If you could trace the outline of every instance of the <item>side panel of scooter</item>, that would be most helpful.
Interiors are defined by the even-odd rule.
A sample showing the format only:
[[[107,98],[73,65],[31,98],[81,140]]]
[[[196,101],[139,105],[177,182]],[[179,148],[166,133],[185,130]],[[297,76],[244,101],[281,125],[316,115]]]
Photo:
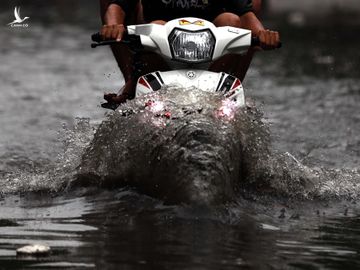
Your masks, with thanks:
[[[227,26],[222,27],[218,27],[213,30],[217,40],[214,52],[213,59],[214,61],[222,56],[230,53],[235,54],[242,54],[246,53],[248,49],[251,44],[251,31],[243,29]]]
[[[136,97],[151,93],[155,91],[160,90],[163,85],[165,84],[162,77],[162,72],[156,72],[150,73],[140,77],[137,82],[136,91]]]

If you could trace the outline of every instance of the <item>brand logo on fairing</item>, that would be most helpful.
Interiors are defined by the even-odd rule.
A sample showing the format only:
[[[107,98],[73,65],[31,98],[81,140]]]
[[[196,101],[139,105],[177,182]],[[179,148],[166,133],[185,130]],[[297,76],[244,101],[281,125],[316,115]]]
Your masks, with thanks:
[[[186,75],[189,79],[193,79],[196,78],[196,73],[193,71],[188,71],[187,70]]]
[[[204,21],[200,20],[197,20],[193,22],[187,21],[189,20],[181,19],[183,20],[179,20],[179,24],[182,25],[188,25],[192,24],[194,25],[203,26],[205,25]]]
[[[8,24],[6,24],[10,26],[11,27],[28,27],[28,24],[26,23],[22,23],[26,20],[30,18],[28,17],[24,17],[23,20],[20,16],[20,7],[15,7],[14,11],[14,15],[15,19],[14,21]]]

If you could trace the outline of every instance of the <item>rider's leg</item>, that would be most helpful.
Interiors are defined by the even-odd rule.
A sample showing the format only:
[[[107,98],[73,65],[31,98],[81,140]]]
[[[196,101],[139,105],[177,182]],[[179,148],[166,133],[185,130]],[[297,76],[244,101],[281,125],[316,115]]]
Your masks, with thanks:
[[[117,96],[114,94],[105,94],[104,97],[107,101],[121,103],[126,101],[126,99],[130,99],[134,97],[135,93],[136,82],[139,76],[154,71],[154,69],[161,70],[165,70],[168,68],[162,58],[157,57],[152,53],[142,53],[136,57],[137,62],[142,64],[140,65],[136,65],[134,60],[134,54],[129,50],[128,46],[121,44],[117,44],[110,47],[112,51],[115,59],[123,75],[125,82],[122,92],[121,96]],[[134,11],[132,16],[127,16],[126,21],[126,25],[133,24],[144,23],[142,8],[142,5],[139,3]],[[107,8],[109,4],[109,0],[100,0],[100,6],[101,18],[103,19]],[[166,22],[157,21],[153,23],[163,24]]]
[[[151,52],[139,52],[136,56],[129,50],[127,46],[120,44],[118,45],[113,45],[111,48],[113,52],[115,58],[125,79],[125,85],[122,89],[121,95],[117,96],[113,94],[107,94],[103,97],[109,102],[122,103],[129,99],[134,98],[135,94],[136,83],[139,76],[150,73],[156,71],[165,71],[169,69],[168,65],[166,63],[163,58],[156,54]],[[138,12],[137,17],[137,22],[141,22],[142,18],[142,12]],[[150,23],[160,24],[164,24],[167,22],[158,20]]]
[[[250,65],[255,50],[251,47],[245,55],[235,55],[233,54],[225,56],[216,61],[210,66],[209,70],[216,72],[226,71],[233,75],[237,77],[242,81],[244,80],[247,71]],[[247,29],[251,30],[256,33],[260,30],[263,29],[262,25],[258,23],[258,20],[253,20],[254,13],[249,12],[240,17],[236,14],[230,13],[225,12],[217,16],[213,22],[217,26],[230,26]]]
[[[133,63],[133,57],[132,53],[126,45],[120,44],[110,46],[115,59],[123,75],[125,82],[124,91],[124,97],[128,98],[132,98],[134,95],[134,91],[132,91],[134,83],[134,79],[133,79],[135,71]],[[110,3],[110,0],[100,0],[100,11],[103,24],[104,22],[104,16],[107,9]],[[127,24],[132,24],[136,23],[137,19],[137,15],[127,16],[126,21]],[[114,94],[104,94],[104,98],[110,102],[116,95]],[[136,7],[136,11],[140,8],[139,5]],[[135,11],[131,14],[138,14]]]

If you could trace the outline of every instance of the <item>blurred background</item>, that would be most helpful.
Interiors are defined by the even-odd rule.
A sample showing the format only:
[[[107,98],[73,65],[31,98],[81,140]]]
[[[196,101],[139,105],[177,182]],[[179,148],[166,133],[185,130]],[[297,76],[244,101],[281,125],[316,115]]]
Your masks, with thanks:
[[[70,1],[72,0],[52,0],[48,1],[42,0],[4,0],[0,2],[1,12],[1,16],[5,18],[13,13],[12,6],[19,6],[23,7],[23,12],[31,12],[37,23],[81,23],[84,25],[94,25],[99,21],[97,15],[99,4],[97,0],[92,1],[80,0]],[[349,23],[359,23],[359,18],[355,14],[360,11],[360,3],[356,0],[320,0],[316,1],[308,0],[299,1],[291,0],[262,0],[262,8],[264,16],[269,16],[290,15],[290,21],[296,13],[298,20],[292,20],[299,23],[301,15],[305,19],[311,18],[315,20],[309,23],[314,23],[318,21],[319,17],[328,19],[345,21]],[[341,18],[337,18],[337,15],[342,15]]]

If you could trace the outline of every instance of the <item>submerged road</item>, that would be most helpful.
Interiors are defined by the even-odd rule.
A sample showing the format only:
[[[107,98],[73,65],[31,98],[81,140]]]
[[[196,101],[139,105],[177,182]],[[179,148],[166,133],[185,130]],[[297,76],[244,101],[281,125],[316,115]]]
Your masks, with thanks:
[[[359,123],[360,79],[358,50],[360,43],[353,35],[357,28],[345,27],[308,27],[296,31],[279,26],[284,36],[284,47],[278,51],[258,54],[244,84],[248,95],[255,99],[270,130],[272,145],[271,157],[283,157],[283,166],[272,166],[270,171],[275,178],[268,178],[266,174],[260,180],[272,180],[273,188],[289,195],[300,193],[305,195],[298,185],[308,176],[304,165],[326,175],[313,200],[258,195],[250,192],[240,192],[234,203],[207,209],[165,205],[163,201],[152,198],[128,188],[103,189],[95,185],[56,193],[48,193],[70,180],[96,129],[105,118],[103,109],[98,106],[104,91],[116,89],[121,85],[117,69],[108,49],[92,51],[88,46],[91,30],[65,25],[43,26],[33,23],[30,29],[6,30],[0,32],[1,40],[7,40],[1,47],[0,151],[1,192],[13,191],[12,195],[3,195],[0,200],[0,265],[10,269],[22,267],[43,268],[57,267],[110,269],[120,267],[135,269],[143,267],[161,269],[211,269],[308,268],[357,269],[360,264],[358,257],[360,251],[358,230],[360,212],[357,201],[359,194],[360,127]],[[44,242],[50,245],[54,252],[50,257],[39,260],[16,258],[15,249],[30,242]],[[46,190],[41,193],[29,192],[38,189]]]

